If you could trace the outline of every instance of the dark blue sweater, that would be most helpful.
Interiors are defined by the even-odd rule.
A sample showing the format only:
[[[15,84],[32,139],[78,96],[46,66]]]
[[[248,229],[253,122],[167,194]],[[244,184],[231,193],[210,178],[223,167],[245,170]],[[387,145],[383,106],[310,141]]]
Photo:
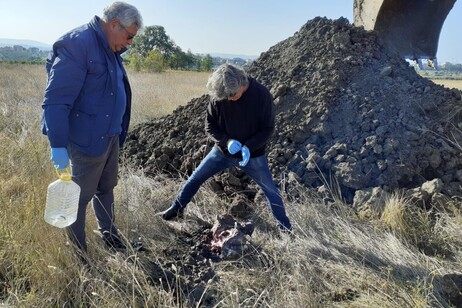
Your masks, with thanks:
[[[249,148],[252,157],[260,156],[265,154],[266,145],[275,128],[275,118],[273,100],[271,95],[267,88],[253,78],[249,78],[249,87],[237,101],[224,100],[218,101],[210,101],[207,110],[205,129],[207,133],[212,139],[217,147],[230,156],[227,150],[227,140],[232,139],[237,140]],[[239,152],[234,155],[239,158],[242,154]]]

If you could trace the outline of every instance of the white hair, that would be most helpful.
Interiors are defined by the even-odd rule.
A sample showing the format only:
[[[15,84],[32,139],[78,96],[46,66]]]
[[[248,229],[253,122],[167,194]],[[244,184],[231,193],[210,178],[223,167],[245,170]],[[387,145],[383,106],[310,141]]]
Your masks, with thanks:
[[[216,69],[209,78],[207,84],[207,88],[212,99],[217,101],[225,99],[236,94],[242,86],[247,86],[249,82],[246,72],[242,69],[233,65],[227,63],[223,64]]]
[[[129,27],[134,23],[137,27],[139,29],[143,27],[143,21],[141,16],[137,8],[125,2],[117,1],[108,6],[105,9],[104,7],[102,19],[105,22],[109,22],[114,19],[118,19],[123,27]]]

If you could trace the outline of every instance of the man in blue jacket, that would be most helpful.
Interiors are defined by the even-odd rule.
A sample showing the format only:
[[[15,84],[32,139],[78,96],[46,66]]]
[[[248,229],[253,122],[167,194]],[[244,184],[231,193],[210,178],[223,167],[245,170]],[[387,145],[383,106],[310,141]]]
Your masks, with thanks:
[[[87,205],[91,200],[103,241],[112,249],[124,249],[125,245],[121,240],[114,222],[114,197],[113,190],[117,183],[119,147],[124,143],[129,124],[131,105],[131,91],[126,72],[122,64],[121,54],[126,50],[142,25],[142,18],[138,10],[132,5],[122,2],[115,2],[104,9],[102,18],[96,16],[88,23],[68,32],[55,42],[46,64],[48,81],[44,96],[42,122],[42,132],[47,135],[51,146],[51,159],[56,169],[60,170],[68,167],[70,162],[73,179],[81,188],[77,221],[67,228],[69,239],[80,250],[86,252],[87,248],[85,236],[85,219]]]

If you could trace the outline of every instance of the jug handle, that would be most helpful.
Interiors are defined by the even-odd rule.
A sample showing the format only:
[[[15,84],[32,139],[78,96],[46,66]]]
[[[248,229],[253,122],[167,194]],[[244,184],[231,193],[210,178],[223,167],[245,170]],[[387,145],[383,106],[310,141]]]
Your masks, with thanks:
[[[61,175],[58,169],[55,169],[56,174],[58,178],[61,178]],[[69,167],[64,168],[66,169],[60,169],[63,170],[68,173],[71,174],[71,172],[69,168]]]

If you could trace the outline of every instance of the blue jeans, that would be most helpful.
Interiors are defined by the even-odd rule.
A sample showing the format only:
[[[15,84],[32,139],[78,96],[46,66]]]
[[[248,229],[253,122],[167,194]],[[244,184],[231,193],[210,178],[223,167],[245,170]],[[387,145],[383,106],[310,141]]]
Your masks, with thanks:
[[[189,178],[185,184],[177,197],[173,202],[172,206],[177,208],[186,206],[191,200],[204,182],[215,174],[228,168],[237,167],[244,171],[247,175],[255,181],[262,190],[266,197],[273,215],[280,227],[291,230],[291,224],[286,214],[282,199],[277,187],[273,182],[267,159],[265,155],[260,156],[250,159],[247,165],[243,167],[238,166],[240,159],[226,155],[218,149],[214,147],[202,161]]]

